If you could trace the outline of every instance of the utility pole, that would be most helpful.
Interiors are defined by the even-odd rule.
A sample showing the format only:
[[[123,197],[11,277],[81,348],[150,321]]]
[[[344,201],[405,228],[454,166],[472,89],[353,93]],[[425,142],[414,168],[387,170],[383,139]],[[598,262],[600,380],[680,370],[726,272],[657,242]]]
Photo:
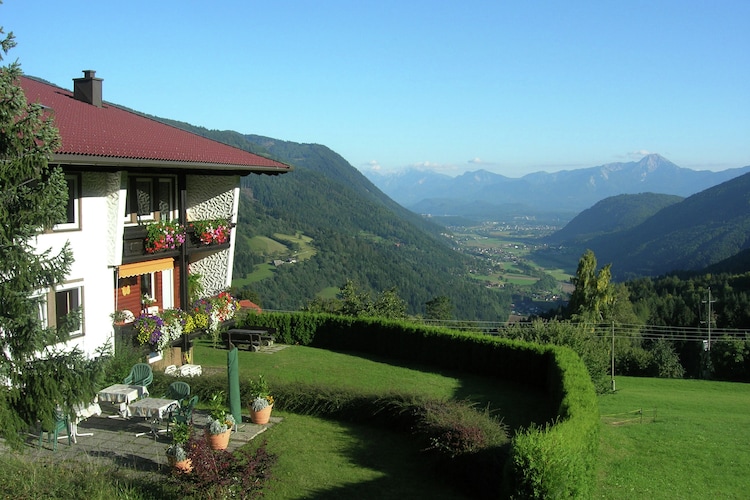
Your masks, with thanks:
[[[707,329],[708,335],[707,350],[710,351],[711,349],[711,325],[712,321],[711,304],[715,302],[711,298],[711,290],[709,286],[708,291],[708,300],[702,302],[707,304]]]
[[[614,320],[612,323],[612,334],[611,357],[611,388],[612,392],[616,392],[615,380],[614,376],[615,370],[615,339]]]

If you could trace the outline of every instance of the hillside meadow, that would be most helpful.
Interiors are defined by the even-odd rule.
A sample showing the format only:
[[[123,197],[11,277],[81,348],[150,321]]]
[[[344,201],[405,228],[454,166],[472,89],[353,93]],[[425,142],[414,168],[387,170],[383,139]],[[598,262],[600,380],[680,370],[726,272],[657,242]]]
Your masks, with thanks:
[[[639,498],[666,499],[747,498],[750,484],[750,384],[693,380],[620,377],[616,379],[617,391],[613,394],[600,396],[600,410],[602,417],[601,443],[596,497],[614,500]]]

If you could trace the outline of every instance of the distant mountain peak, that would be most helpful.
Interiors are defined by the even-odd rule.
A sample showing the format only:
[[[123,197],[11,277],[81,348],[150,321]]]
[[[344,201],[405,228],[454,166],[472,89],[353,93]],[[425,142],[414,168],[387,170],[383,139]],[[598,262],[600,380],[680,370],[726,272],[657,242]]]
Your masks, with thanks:
[[[667,159],[660,155],[655,153],[653,153],[645,156],[637,162],[638,166],[649,171],[652,171],[662,167],[679,168],[679,167]]]

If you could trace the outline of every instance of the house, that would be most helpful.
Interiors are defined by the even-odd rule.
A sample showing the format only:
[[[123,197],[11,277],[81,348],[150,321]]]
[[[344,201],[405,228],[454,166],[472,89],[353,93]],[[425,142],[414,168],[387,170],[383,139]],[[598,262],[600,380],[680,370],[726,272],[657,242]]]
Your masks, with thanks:
[[[28,101],[41,103],[52,115],[61,137],[61,146],[49,161],[61,165],[67,181],[69,196],[66,220],[38,237],[35,248],[59,250],[68,240],[75,260],[65,283],[47,292],[47,308],[41,313],[50,326],[71,309],[82,307],[83,319],[80,329],[72,335],[71,343],[90,355],[113,337],[112,315],[116,311],[128,311],[137,317],[144,308],[168,309],[188,306],[188,281],[199,280],[205,296],[215,295],[231,285],[239,197],[240,177],[250,174],[281,174],[291,171],[291,166],[175,128],[103,100],[103,80],[87,69],[82,78],[74,78],[72,91],[26,76],[19,81]],[[165,222],[178,223],[189,230],[185,243],[150,252],[146,245],[148,229]],[[207,244],[196,239],[193,226],[203,222],[224,220],[228,237]]]

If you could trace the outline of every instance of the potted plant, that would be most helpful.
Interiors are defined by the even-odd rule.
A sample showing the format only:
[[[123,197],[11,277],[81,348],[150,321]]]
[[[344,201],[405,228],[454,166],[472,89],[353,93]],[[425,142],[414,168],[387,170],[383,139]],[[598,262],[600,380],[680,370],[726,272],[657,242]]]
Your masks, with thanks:
[[[224,401],[224,392],[218,392],[213,395],[210,402],[210,407],[208,421],[205,430],[210,447],[215,450],[226,449],[228,445],[232,428],[236,423],[233,415],[225,410]]]
[[[110,315],[115,326],[121,326],[133,322],[135,318],[133,314],[128,310],[117,310]]]
[[[190,473],[192,470],[192,463],[187,453],[186,446],[192,431],[191,427],[186,423],[175,423],[172,430],[172,443],[166,449],[166,453],[169,464],[177,473]]]
[[[273,407],[274,399],[270,392],[269,385],[261,373],[256,380],[251,379],[249,382],[250,410],[250,414],[252,422],[260,425],[266,424],[270,421],[270,417]]]

